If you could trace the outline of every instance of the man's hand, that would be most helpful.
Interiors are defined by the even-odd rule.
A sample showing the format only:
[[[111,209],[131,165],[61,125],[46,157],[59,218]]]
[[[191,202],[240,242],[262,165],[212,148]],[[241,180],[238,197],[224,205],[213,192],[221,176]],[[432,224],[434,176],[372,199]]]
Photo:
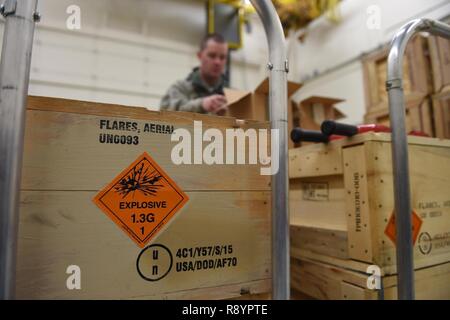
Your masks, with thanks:
[[[203,101],[202,105],[205,111],[216,114],[224,114],[227,102],[227,101],[225,96],[216,94],[217,95],[212,95],[203,99]]]

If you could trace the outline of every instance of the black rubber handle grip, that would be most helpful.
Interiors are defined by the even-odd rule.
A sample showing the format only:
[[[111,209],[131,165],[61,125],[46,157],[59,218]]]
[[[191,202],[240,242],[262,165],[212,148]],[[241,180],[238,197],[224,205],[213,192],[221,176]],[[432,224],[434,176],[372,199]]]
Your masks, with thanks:
[[[300,141],[309,142],[327,142],[329,141],[329,137],[325,135],[321,132],[320,131],[306,130],[299,128],[294,128],[291,132],[291,140],[295,143],[302,142]]]
[[[331,120],[327,120],[323,122],[321,126],[321,130],[323,134],[329,136],[333,135],[350,136],[348,137],[353,136],[359,133],[359,130],[357,126],[349,125],[335,122]]]

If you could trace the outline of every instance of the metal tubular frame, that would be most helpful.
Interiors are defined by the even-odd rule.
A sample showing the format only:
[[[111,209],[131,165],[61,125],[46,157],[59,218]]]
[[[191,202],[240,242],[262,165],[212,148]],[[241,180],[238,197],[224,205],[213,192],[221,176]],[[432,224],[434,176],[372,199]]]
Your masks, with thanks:
[[[0,64],[0,194],[2,198],[0,205],[0,299],[13,299],[15,292],[15,282],[18,226],[19,217],[18,208],[20,190],[26,103],[28,92],[31,58],[35,24],[39,17],[36,11],[37,5],[37,0],[6,0],[0,11],[6,18],[4,34],[2,57]]]
[[[4,200],[0,204],[0,299],[14,299],[18,222],[18,207],[24,134],[24,123],[35,22],[39,17],[36,11],[38,0],[6,0],[2,12],[6,18],[2,57],[0,69],[0,192]],[[269,50],[269,101],[272,129],[278,129],[280,143],[272,142],[272,155],[278,155],[279,170],[272,178],[272,217],[273,221],[272,240],[272,281],[273,299],[290,299],[289,268],[289,220],[287,196],[288,192],[287,133],[287,79],[288,65],[283,28],[271,0],[251,0],[263,23],[268,40]]]
[[[269,59],[268,68],[270,72],[269,79],[269,102],[271,125],[272,129],[278,130],[279,136],[279,142],[272,138],[272,157],[278,154],[279,171],[272,176],[272,300],[289,300],[290,296],[289,223],[288,200],[288,148],[287,143],[288,139],[287,130],[287,81],[288,63],[284,32],[278,15],[271,1],[267,0],[251,0],[251,1],[263,23],[269,46]]]
[[[450,26],[441,22],[427,19],[417,19],[405,24],[396,34],[393,39],[388,59],[388,66],[386,87],[388,92],[390,115],[392,131],[392,155],[394,174],[395,209],[396,215],[396,246],[398,281],[398,299],[405,300],[413,300],[415,296],[414,289],[414,273],[413,254],[410,187],[409,174],[408,148],[405,125],[405,116],[403,82],[403,58],[408,41],[415,35],[420,32],[428,32],[434,35],[450,39]]]

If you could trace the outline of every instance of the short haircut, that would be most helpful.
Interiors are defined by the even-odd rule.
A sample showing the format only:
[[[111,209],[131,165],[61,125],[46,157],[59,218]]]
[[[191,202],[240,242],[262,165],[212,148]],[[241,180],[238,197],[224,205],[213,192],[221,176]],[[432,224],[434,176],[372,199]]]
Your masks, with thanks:
[[[207,34],[202,40],[200,44],[200,51],[203,51],[206,47],[209,40],[213,40],[214,42],[221,43],[221,44],[226,43],[225,39],[221,34],[215,33],[211,33],[213,34]]]

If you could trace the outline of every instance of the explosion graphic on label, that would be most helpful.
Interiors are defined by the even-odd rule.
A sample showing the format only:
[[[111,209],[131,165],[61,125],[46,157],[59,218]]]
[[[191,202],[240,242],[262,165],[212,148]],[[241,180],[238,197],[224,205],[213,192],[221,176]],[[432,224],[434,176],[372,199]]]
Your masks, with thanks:
[[[134,194],[136,191],[141,192],[146,196],[156,196],[157,192],[159,188],[164,186],[156,183],[163,178],[157,171],[148,172],[149,167],[144,167],[144,163],[142,161],[139,169],[137,169],[138,165],[134,167],[130,173],[119,182],[115,188],[116,192],[122,195],[122,199],[125,199],[130,193]]]

